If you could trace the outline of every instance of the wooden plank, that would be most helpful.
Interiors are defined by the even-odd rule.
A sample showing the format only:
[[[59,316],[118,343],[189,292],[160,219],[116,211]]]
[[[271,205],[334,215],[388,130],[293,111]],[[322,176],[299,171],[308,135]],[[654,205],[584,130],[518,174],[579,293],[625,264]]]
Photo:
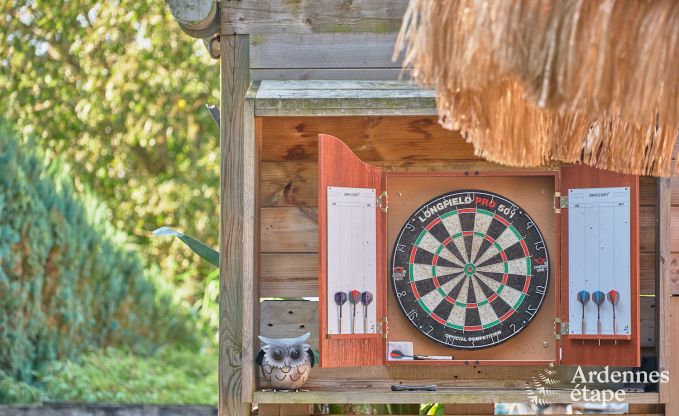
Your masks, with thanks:
[[[269,404],[260,404],[258,407],[258,416],[300,416],[304,415],[307,416],[312,413],[311,405],[291,405]]]
[[[259,305],[259,311],[260,315],[259,330],[260,335],[273,338],[286,338],[300,336],[307,332],[312,333],[308,341],[313,350],[318,350],[318,302],[314,301],[294,300],[296,301],[282,300],[264,300]]]
[[[315,254],[260,254],[260,297],[318,297],[318,256]]]
[[[341,138],[360,159],[365,161],[378,160],[386,161],[439,160],[443,159],[469,161],[478,160],[470,144],[465,142],[458,132],[443,129],[438,123],[436,117],[420,116],[407,116],[403,117],[329,117],[325,118],[303,117],[268,117],[263,119],[262,128],[262,162],[281,161],[316,161],[318,152],[317,147],[318,134],[330,134]]]
[[[640,186],[640,206],[656,206],[657,190],[657,178],[648,176],[640,176],[639,180]]]
[[[251,404],[242,402],[241,366],[243,301],[241,297],[232,294],[242,294],[243,284],[243,265],[244,173],[244,98],[249,84],[248,75],[248,48],[249,42],[247,36],[224,36],[221,40],[221,103],[220,118],[222,122],[220,130],[221,165],[220,198],[221,206],[220,249],[220,266],[219,381],[219,415],[240,415],[251,414]]]
[[[309,342],[313,349],[318,349],[318,302],[301,300],[264,300],[259,305],[259,334],[269,337],[279,338],[299,336],[307,332],[312,333]],[[655,347],[655,318],[656,314],[655,299],[651,297],[643,297],[641,301],[641,322],[642,328],[641,335],[642,347]],[[262,345],[258,345],[257,352]]]
[[[298,68],[329,69],[340,68],[395,68],[400,71],[401,61],[391,61],[396,39],[396,33],[354,33],[302,33],[288,34],[284,33],[264,34],[257,34],[250,37],[251,45],[251,67],[257,69]],[[356,80],[365,80],[362,78],[352,78]],[[264,78],[271,81],[273,78]]]
[[[670,320],[671,308],[670,302],[671,290],[669,261],[671,248],[670,231],[669,226],[673,209],[670,205],[670,178],[659,178],[657,186],[657,263],[658,267],[657,290],[658,312],[657,318],[658,322],[657,328],[658,344],[658,371],[670,371],[670,343],[672,335],[670,331]],[[670,396],[667,383],[660,383],[659,388],[661,402],[668,403]]]
[[[263,207],[274,206],[316,206],[318,198],[317,183],[318,173],[316,161],[298,160],[262,162],[261,167],[261,201]],[[507,167],[481,160],[432,160],[419,160],[411,158],[404,161],[367,161],[372,165],[384,167],[388,172],[431,172],[454,171],[468,172],[472,176],[481,171],[491,171],[506,170]],[[287,151],[290,156],[306,156],[304,148],[295,148],[302,154],[298,154],[293,151]],[[361,150],[366,151],[366,145],[354,144]],[[519,171],[529,171],[537,169],[528,168],[515,170]],[[470,156],[466,152],[464,156]],[[381,150],[375,148],[376,152]]]
[[[669,290],[672,295],[679,295],[679,253],[671,253],[670,255],[669,268],[670,278],[669,286]]]
[[[437,115],[434,90],[423,90],[406,81],[339,81],[335,80],[323,81],[298,80],[284,81],[264,80],[261,85],[256,98],[255,113],[259,116],[334,116],[361,115],[387,115],[391,116],[408,114],[419,115]]]
[[[294,207],[285,207],[283,208],[261,208],[261,230],[260,237],[261,251],[265,253],[280,253],[284,252],[313,253],[318,252],[318,208]]]
[[[316,253],[263,253],[259,256],[261,260],[260,297],[313,297],[318,296],[318,290],[317,257]],[[642,253],[640,257],[641,289],[641,295],[655,294],[655,269],[656,257],[654,253]],[[673,280],[679,283],[679,254],[672,256],[672,262],[675,266]]]
[[[384,81],[398,80],[401,79],[401,69],[397,68],[340,68],[336,69],[320,68],[278,68],[274,69],[251,69],[251,80],[350,80],[354,79]]]
[[[670,371],[670,378],[669,383],[660,385],[660,389],[661,401],[666,402],[666,415],[675,415],[679,414],[679,377],[673,376],[671,370],[679,368],[679,354],[676,353],[670,354],[669,346],[679,342],[679,297],[671,295],[670,300],[666,338],[664,338],[662,344],[665,350],[664,359],[660,359],[662,365],[659,369]]]
[[[318,252],[317,241],[317,207],[282,207],[268,208],[261,208],[261,240],[262,252],[269,253],[298,252]],[[654,253],[656,236],[655,231],[655,207],[640,207],[640,253]],[[285,194],[285,186],[282,193]]]
[[[228,35],[234,34],[283,33],[354,33],[358,32],[391,33],[396,32],[400,29],[401,21],[408,4],[408,0],[354,0],[349,2],[336,0],[300,0],[296,1],[276,0],[265,1],[257,0],[242,0],[240,1],[229,1],[221,3],[221,33]]]
[[[259,403],[339,403],[365,403],[369,404],[380,403],[455,403],[460,404],[471,403],[526,402],[527,396],[524,389],[490,389],[482,388],[470,388],[444,389],[434,392],[396,392],[364,389],[360,390],[327,391],[313,390],[306,392],[279,394],[269,391],[259,391],[255,393],[255,400]],[[658,393],[626,393],[625,398],[625,403],[658,403]],[[554,389],[554,395],[550,396],[550,400],[557,403],[571,403],[571,389]]]
[[[670,223],[668,240],[670,245],[668,250],[671,252],[679,252],[679,206],[671,206],[669,214]]]
[[[257,254],[260,250],[258,237],[259,216],[256,215],[259,210],[257,183],[259,183],[258,146],[261,141],[257,136],[262,130],[256,128],[255,124],[262,122],[254,118],[254,103],[253,99],[257,88],[256,83],[247,92],[244,103],[243,118],[243,231],[242,243],[243,281],[242,297],[243,301],[242,320],[242,395],[244,403],[252,403],[252,396],[256,386],[256,369],[254,359],[256,354],[257,334],[258,309],[259,298],[257,277],[258,273]]]
[[[655,297],[644,296],[640,298],[640,346],[643,348],[655,348],[657,339],[656,325],[657,315],[657,305]]]

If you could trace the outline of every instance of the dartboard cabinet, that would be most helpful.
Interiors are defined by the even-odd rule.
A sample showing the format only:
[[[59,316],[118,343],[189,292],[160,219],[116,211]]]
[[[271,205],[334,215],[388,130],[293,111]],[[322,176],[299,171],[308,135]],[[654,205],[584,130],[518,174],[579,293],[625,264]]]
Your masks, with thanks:
[[[639,365],[639,264],[638,177],[604,172],[580,166],[565,166],[528,170],[496,169],[487,171],[391,172],[388,167],[368,165],[357,158],[340,139],[327,135],[319,135],[319,343],[321,367],[347,367],[359,365],[536,365],[553,363],[567,365]]]

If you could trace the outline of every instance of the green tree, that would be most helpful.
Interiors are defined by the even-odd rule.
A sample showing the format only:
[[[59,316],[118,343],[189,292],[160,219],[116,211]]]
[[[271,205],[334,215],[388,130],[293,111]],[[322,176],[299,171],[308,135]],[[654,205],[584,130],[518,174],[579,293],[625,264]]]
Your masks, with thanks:
[[[133,242],[146,256],[147,265],[158,265],[166,277],[178,285],[181,295],[192,304],[204,292],[201,277],[209,270],[187,249],[169,239],[150,239],[148,232],[167,223],[199,237],[212,246],[217,245],[219,220],[218,209],[219,156],[218,129],[203,107],[207,102],[218,103],[218,64],[208,56],[201,42],[193,40],[181,32],[160,0],[139,0],[90,1],[80,0],[8,0],[0,9],[3,21],[0,30],[0,113],[23,134],[37,137],[49,158],[61,157],[69,163],[76,189],[81,192],[89,188],[108,204],[110,221],[133,236]]]

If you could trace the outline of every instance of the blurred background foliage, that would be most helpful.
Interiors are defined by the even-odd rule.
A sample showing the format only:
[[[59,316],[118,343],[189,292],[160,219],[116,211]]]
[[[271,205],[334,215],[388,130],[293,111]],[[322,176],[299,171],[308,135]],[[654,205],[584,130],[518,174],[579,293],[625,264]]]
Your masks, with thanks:
[[[218,129],[204,108],[205,103],[218,104],[218,63],[210,58],[203,44],[182,33],[161,0],[118,0],[97,2],[82,0],[8,0],[1,6],[0,55],[0,113],[24,136],[34,136],[50,161],[60,157],[67,162],[75,189],[81,194],[89,189],[109,206],[104,215],[116,228],[129,234],[128,246],[140,253],[146,270],[170,284],[186,305],[211,322],[210,309],[216,310],[215,298],[206,299],[206,288],[216,280],[205,278],[213,269],[183,246],[170,239],[150,239],[150,231],[163,225],[171,225],[214,246],[218,244],[219,217],[218,213],[219,153]]]
[[[197,330],[196,314],[177,305],[172,290],[145,271],[138,255],[126,249],[127,236],[114,228],[107,222],[106,207],[86,191],[77,195],[73,188],[70,172],[56,160],[48,162],[29,140],[15,140],[7,127],[0,124],[0,249],[0,370],[3,375],[27,382],[33,381],[35,373],[54,361],[76,359],[82,354],[111,346],[123,347],[136,354],[150,356],[162,348],[188,348],[196,352],[206,347],[205,334]]]

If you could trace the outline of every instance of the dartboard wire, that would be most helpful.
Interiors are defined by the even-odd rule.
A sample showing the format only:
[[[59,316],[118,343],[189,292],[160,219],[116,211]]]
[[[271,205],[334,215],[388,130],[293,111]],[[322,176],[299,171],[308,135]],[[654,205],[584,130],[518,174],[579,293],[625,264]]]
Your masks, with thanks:
[[[462,235],[463,232],[458,210],[454,210],[438,217],[445,228],[450,239],[453,244],[460,255],[463,264],[468,263],[468,259],[464,258],[466,249],[463,244],[462,248],[459,243],[458,237]]]
[[[476,212],[474,218],[474,228],[472,238],[472,244],[470,256],[470,263],[474,263],[477,257],[481,245],[486,238],[489,229],[494,219],[494,215],[492,212],[482,209],[476,208]],[[487,221],[483,224],[479,224],[481,220]],[[475,243],[480,238],[481,241],[477,243],[475,248]]]
[[[423,230],[416,239],[415,243],[410,243],[417,249],[421,249],[431,254],[442,258],[452,263],[463,267],[463,265],[459,264],[455,255],[435,236],[427,229],[423,227]],[[430,247],[426,247],[423,245],[419,245],[425,240],[428,235],[429,237],[438,243],[436,250]],[[440,255],[445,251],[443,250],[447,251],[445,255]],[[450,259],[455,257],[455,260]]]

